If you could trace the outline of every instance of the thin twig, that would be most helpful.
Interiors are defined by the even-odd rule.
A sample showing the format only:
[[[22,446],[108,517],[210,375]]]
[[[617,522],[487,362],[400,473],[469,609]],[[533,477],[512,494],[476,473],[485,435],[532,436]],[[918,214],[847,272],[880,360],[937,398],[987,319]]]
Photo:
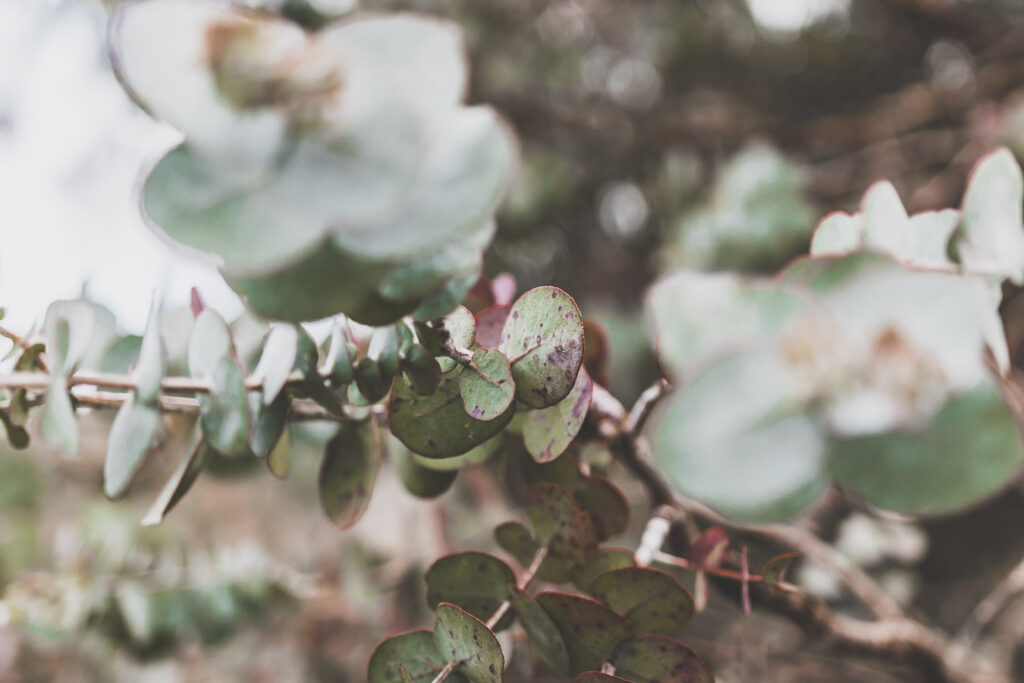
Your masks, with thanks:
[[[671,386],[667,380],[660,379],[649,387],[640,395],[628,414],[622,426],[623,431],[632,435],[638,434],[643,428],[658,402],[671,391]]]
[[[923,659],[935,672],[939,680],[961,683],[1005,683],[1006,678],[942,633],[908,617],[898,602],[847,558],[809,531],[799,528],[781,525],[745,526],[723,517],[704,505],[676,494],[650,462],[642,435],[624,429],[629,415],[617,400],[605,391],[595,388],[593,410],[598,421],[599,433],[609,440],[618,457],[647,488],[652,499],[658,504],[676,506],[687,520],[697,515],[711,523],[766,537],[832,569],[855,595],[878,616],[878,621],[863,621],[836,613],[822,600],[793,589],[778,590],[778,586],[749,577],[749,581],[768,602],[802,626],[823,630],[843,644],[881,654],[903,657],[914,655]],[[677,565],[690,564],[681,558],[675,558],[670,562]],[[646,408],[634,408],[637,416],[650,412]],[[654,559],[673,557],[661,554]]]
[[[529,566],[521,573],[517,579],[516,585],[519,590],[526,590],[529,585],[535,577],[548,553],[550,541],[541,545],[536,552]],[[492,631],[510,608],[510,601],[506,598],[484,624]],[[449,662],[438,674],[431,683],[441,683],[452,673],[459,662]]]
[[[1024,558],[1002,580],[997,583],[985,598],[979,602],[960,628],[954,640],[955,645],[964,650],[970,650],[977,639],[985,628],[1002,610],[1009,601],[1024,590]]]

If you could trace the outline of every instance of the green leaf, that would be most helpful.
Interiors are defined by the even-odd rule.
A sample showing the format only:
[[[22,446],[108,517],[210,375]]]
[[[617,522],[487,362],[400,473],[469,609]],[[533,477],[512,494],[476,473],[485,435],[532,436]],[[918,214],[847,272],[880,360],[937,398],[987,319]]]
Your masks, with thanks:
[[[587,593],[591,592],[591,585],[598,576],[610,570],[635,566],[633,551],[623,548],[610,548],[604,547],[599,549],[597,558],[573,574],[572,581],[579,589]]]
[[[567,449],[581,429],[590,406],[593,392],[593,382],[585,368],[581,368],[571,391],[562,401],[548,408],[531,411],[524,416],[522,433],[526,449],[537,462],[548,462],[560,456]]]
[[[357,357],[357,346],[350,341],[347,321],[342,317],[334,322],[331,333],[329,349],[322,367],[321,371],[330,378],[331,382],[337,387],[348,384],[354,380],[354,368]]]
[[[565,642],[553,620],[528,593],[511,583],[509,587],[509,599],[511,608],[515,613],[528,637],[530,643],[536,650],[544,661],[558,674],[565,675],[569,673],[569,655]]]
[[[389,381],[384,375],[379,364],[369,357],[363,357],[355,367],[355,382],[362,396],[372,404],[380,400],[387,394],[389,388]]]
[[[585,476],[581,471],[578,461],[571,455],[564,455],[551,462],[537,463],[531,458],[521,458],[525,480],[531,484],[543,481],[555,483],[569,491],[580,505],[590,513],[599,540],[603,541],[626,531],[629,518],[629,504],[622,492],[606,478],[595,476]]]
[[[382,379],[385,384],[390,384],[398,372],[399,360],[399,345],[400,337],[397,325],[391,325],[375,329],[372,334],[370,339],[367,357],[373,360],[378,365]]]
[[[222,454],[230,456],[247,454],[249,447],[250,416],[245,385],[246,373],[238,361],[231,357],[222,357],[215,368],[210,394],[199,394],[202,427],[210,446]]]
[[[541,483],[530,487],[524,496],[524,505],[537,539],[543,542],[550,541],[549,557],[552,564],[560,566],[567,576],[571,577],[597,558],[597,534],[591,514],[583,509],[567,490],[554,484]]]
[[[327,444],[319,472],[319,493],[321,504],[329,519],[342,530],[354,525],[366,510],[376,478],[380,460],[380,437],[376,427],[371,421],[360,424],[346,423],[341,425],[337,433]]]
[[[422,396],[429,396],[436,391],[441,379],[441,370],[440,365],[432,353],[420,344],[414,344],[403,352],[400,365],[406,382],[415,393]]]
[[[981,159],[971,174],[963,202],[963,217],[961,229],[955,237],[955,250],[965,271],[986,273],[1008,278],[1017,285],[1024,282],[1024,180],[1020,166],[1009,149],[1000,148]]]
[[[714,677],[711,671],[701,658],[688,647],[676,641],[660,636],[644,636],[619,644],[612,658],[617,673],[636,683],[714,683]]]
[[[441,557],[433,563],[426,573],[427,605],[434,610],[442,602],[452,603],[480,619],[488,619],[509,595],[509,584],[516,583],[516,575],[507,564],[495,556],[479,552],[462,552]]]
[[[808,507],[829,486],[825,439],[816,423],[807,415],[793,412],[793,398],[788,394],[790,381],[772,353],[747,353],[726,358],[711,366],[665,402],[654,428],[654,451],[663,471],[681,491],[743,522],[763,522],[787,519]]]
[[[287,435],[283,434],[277,441],[273,448],[266,454],[266,461],[267,467],[273,476],[282,479],[287,477],[291,468],[291,450],[290,441]]]
[[[528,529],[518,522],[505,522],[496,527],[494,533],[495,540],[499,546],[514,557],[521,565],[525,567],[530,565],[540,546]],[[547,556],[542,562],[535,576],[540,580],[552,583],[567,583],[570,579],[567,567],[563,566],[559,558],[549,552]]]
[[[571,673],[597,669],[612,656],[613,651],[621,643],[634,638],[634,632],[628,621],[597,601],[562,593],[544,592],[536,596],[536,601],[552,619],[562,636],[568,649]]]
[[[676,378],[682,377],[688,382],[690,373],[707,364],[708,360],[728,352],[749,347],[758,342],[775,338],[789,319],[807,307],[806,297],[795,288],[787,288],[774,281],[747,279],[731,273],[707,273],[692,271],[679,271],[657,282],[646,294],[645,311],[657,350],[658,361]]]
[[[367,306],[372,297],[377,283],[387,271],[384,265],[363,263],[329,246],[324,246],[298,263],[267,275],[256,278],[224,271],[225,277],[233,288],[243,295],[251,308],[262,315],[281,320],[296,321],[320,319],[341,312],[352,314]],[[398,319],[412,307],[384,312],[382,324]]]
[[[448,603],[442,603],[437,607],[434,634],[437,649],[448,662],[458,663],[456,670],[473,683],[500,683],[504,666],[504,658],[500,645],[492,632],[483,622],[456,606]]]
[[[44,321],[47,359],[51,375],[68,377],[75,371],[90,349],[96,324],[96,315],[92,304],[83,300],[64,300],[51,303],[47,309]]]
[[[405,489],[414,496],[427,499],[435,498],[443,494],[452,486],[458,475],[458,468],[442,471],[423,466],[414,454],[402,444],[395,439],[389,450],[393,464]]]
[[[266,405],[271,404],[282,391],[295,364],[298,351],[299,331],[296,325],[276,324],[271,327],[263,346],[259,361],[253,372],[254,376],[262,379],[262,402]]]
[[[440,245],[467,238],[489,218],[504,192],[514,164],[514,138],[492,108],[476,106],[449,110],[432,133],[431,150],[435,156],[418,190],[418,201],[406,202],[400,214],[383,230],[339,230],[334,233],[334,245],[368,260],[381,261],[417,258]]]
[[[597,576],[590,584],[590,594],[627,619],[638,633],[672,634],[676,632],[692,619],[695,609],[693,597],[675,578],[661,571],[644,567],[627,567],[607,571]]]
[[[276,450],[276,446],[281,442],[286,426],[291,403],[287,394],[280,393],[270,405],[263,405],[261,400],[253,402],[260,403],[254,414],[258,415],[253,426],[250,442],[250,449],[257,458],[268,458]],[[271,469],[276,474],[280,472],[276,465]],[[254,397],[259,395],[252,393]]]
[[[503,330],[499,349],[509,358],[516,387],[516,398],[532,408],[543,408],[556,404],[567,396],[575,384],[582,363],[584,331],[581,316],[575,303],[569,295],[556,287],[539,287],[524,293],[513,305]]]
[[[626,679],[616,676],[610,675],[595,671],[589,671],[578,674],[573,683],[611,683],[620,682],[631,683]]]
[[[198,424],[194,429],[191,446],[186,452],[181,462],[159,493],[155,501],[141,521],[142,526],[150,526],[160,524],[166,515],[186,494],[200,474],[212,452],[202,435],[202,431]]]
[[[160,328],[160,308],[158,303],[154,301],[148,319],[145,333],[142,340],[135,369],[132,374],[135,385],[135,392],[140,404],[155,405],[161,386],[162,380],[167,370],[167,354],[163,341]]]
[[[510,421],[514,412],[514,404],[509,407],[504,415],[488,421],[477,420],[466,413],[460,398],[458,377],[463,368],[459,367],[443,375],[436,392],[430,396],[419,396],[404,382],[396,382],[392,391],[389,407],[389,423],[392,433],[412,451],[431,458],[445,458],[465,453],[499,433]]]
[[[799,558],[799,553],[793,552],[778,555],[766,562],[761,572],[761,575],[765,583],[771,584],[775,584],[783,582],[787,571],[793,561]]]
[[[10,417],[6,411],[0,411],[0,422],[2,422],[7,436],[8,442],[12,448],[20,450],[28,447],[30,441],[28,433],[22,426],[13,423]]]
[[[460,306],[444,317],[442,327],[445,332],[439,331],[435,332],[428,329],[426,339],[421,334],[421,341],[433,352],[437,355],[442,373],[448,373],[455,367],[456,361],[450,357],[444,356],[442,351],[443,335],[446,333],[456,346],[467,348],[472,345],[476,332],[476,322],[472,313],[465,306]]]
[[[835,440],[832,445],[832,471],[838,482],[863,496],[874,505],[907,514],[947,513],[983,500],[1005,487],[1020,469],[1023,458],[1021,443],[1012,415],[1001,397],[988,385],[950,400],[927,426],[919,430]]]
[[[439,651],[432,630],[425,629],[413,631],[389,638],[378,645],[370,659],[368,669],[368,683],[405,683],[399,669],[404,666],[412,676],[415,683],[431,683],[444,666],[446,661]],[[456,671],[447,679],[455,683],[466,680]]]
[[[187,361],[190,377],[212,379],[222,358],[236,355],[230,329],[222,317],[211,309],[205,308],[196,319],[189,342]]]
[[[42,415],[39,426],[40,434],[45,441],[60,450],[64,455],[72,457],[77,455],[79,446],[78,426],[68,389],[64,385],[60,375],[54,375],[51,385],[47,392],[42,409]]]
[[[515,388],[508,360],[503,353],[495,349],[480,348],[475,351],[471,363],[463,369],[459,376],[459,393],[466,413],[475,419],[483,421],[493,420],[505,414],[514,400]]]
[[[440,472],[448,472],[462,469],[464,467],[482,464],[500,451],[504,441],[504,434],[499,434],[476,446],[461,455],[445,458],[431,458],[410,452],[415,462],[425,468]]]
[[[116,498],[123,494],[142,465],[161,429],[160,411],[157,407],[137,401],[135,395],[129,394],[119,410],[113,422],[108,438],[107,453],[104,465],[104,491],[108,498]]]

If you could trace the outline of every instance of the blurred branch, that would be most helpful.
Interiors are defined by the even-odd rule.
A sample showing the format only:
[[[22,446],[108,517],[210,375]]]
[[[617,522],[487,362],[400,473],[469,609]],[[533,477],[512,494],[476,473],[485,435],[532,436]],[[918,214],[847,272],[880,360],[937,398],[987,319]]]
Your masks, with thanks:
[[[970,650],[977,639],[988,624],[1000,613],[1007,603],[1024,590],[1024,558],[1003,579],[998,582],[984,599],[980,601],[959,630],[954,641],[956,646],[964,650]]]
[[[806,629],[823,631],[848,646],[891,657],[917,656],[933,669],[939,680],[955,683],[1003,683],[1008,680],[972,655],[969,650],[943,633],[907,616],[902,607],[869,576],[843,555],[808,530],[779,524],[751,526],[736,523],[697,502],[676,494],[649,460],[642,435],[627,429],[630,414],[642,415],[650,411],[643,406],[629,412],[603,388],[596,387],[591,410],[598,421],[599,432],[608,439],[619,459],[645,486],[654,504],[674,506],[685,520],[700,517],[708,522],[767,538],[833,570],[843,582],[878,618],[874,621],[856,619],[835,612],[821,599],[761,582],[755,583],[767,603]],[[656,385],[645,391],[638,403],[645,406],[666,390],[661,379]],[[685,560],[654,550],[652,559],[683,566]],[[642,541],[641,548],[646,549],[648,544]]]
[[[92,372],[72,375],[67,381],[75,405],[99,408],[118,408],[128,399],[128,392],[135,388],[135,383],[131,376]],[[38,372],[15,372],[0,377],[0,388],[46,391],[50,385],[50,374]],[[297,400],[292,402],[288,417],[293,421],[342,420],[337,416],[328,412],[313,402]],[[181,393],[210,393],[212,384],[207,380],[185,377],[164,377],[161,384],[162,391]],[[161,395],[157,400],[162,412],[198,415],[200,411],[199,402],[195,398]],[[245,379],[246,390],[253,391],[262,389],[262,378],[250,376]],[[114,392],[97,390],[87,391],[75,391],[75,387],[107,388],[120,389],[124,392]],[[296,379],[288,383],[297,383],[302,380]]]

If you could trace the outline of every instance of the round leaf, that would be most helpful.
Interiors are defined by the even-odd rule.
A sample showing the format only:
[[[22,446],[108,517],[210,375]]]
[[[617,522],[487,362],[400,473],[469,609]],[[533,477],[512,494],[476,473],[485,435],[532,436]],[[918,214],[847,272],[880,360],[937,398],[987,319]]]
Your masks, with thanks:
[[[419,396],[404,382],[396,382],[392,391],[389,408],[389,423],[392,433],[414,452],[432,458],[445,458],[465,453],[499,433],[513,417],[514,404],[509,407],[504,415],[488,421],[477,420],[466,413],[460,398],[458,375],[463,369],[459,367],[443,375],[436,392],[429,396]]]
[[[571,391],[562,401],[548,408],[531,411],[525,415],[522,425],[522,434],[527,451],[539,462],[547,462],[560,456],[568,447],[581,429],[591,402],[594,384],[585,368],[581,368]]]
[[[370,658],[367,675],[369,683],[406,683],[400,670],[404,666],[415,683],[431,683],[445,664],[445,658],[439,653],[432,630],[425,629],[410,632],[389,638],[378,645]],[[455,673],[447,679],[455,683],[465,680],[460,674]]]
[[[604,572],[591,581],[589,593],[629,620],[638,633],[670,634],[677,631],[691,620],[695,610],[694,601],[690,593],[671,576],[658,570],[644,567],[625,567]]]
[[[537,602],[551,618],[561,634],[568,649],[571,673],[597,669],[610,658],[617,645],[633,638],[634,632],[628,621],[597,601],[562,593],[544,592],[535,597]]]
[[[751,353],[728,357],[709,367],[688,386],[668,399],[661,409],[654,433],[655,455],[665,473],[680,490],[742,521],[762,522],[786,519],[808,507],[828,486],[825,440],[817,425],[808,415],[790,412],[792,400],[787,392],[789,380],[772,354]]]
[[[391,460],[405,489],[414,496],[427,499],[435,498],[446,492],[454,482],[458,474],[457,469],[441,471],[422,466],[415,458],[415,455],[401,444],[396,442],[390,449]]]
[[[985,386],[951,400],[926,427],[918,431],[833,440],[832,449],[832,471],[837,481],[855,491],[877,506],[907,514],[946,513],[980,501],[1003,488],[1020,469],[1024,457],[1019,436],[1011,413],[999,395],[991,387]]]
[[[658,636],[643,636],[623,643],[616,648],[612,661],[616,668],[616,673],[638,683],[714,683],[714,677],[711,671],[699,656],[683,644],[667,638]]]
[[[501,417],[513,403],[515,392],[515,385],[512,381],[508,359],[499,350],[480,348],[475,351],[471,363],[463,369],[459,376],[459,391],[465,412],[475,419],[485,421]]]
[[[524,293],[512,306],[502,334],[499,348],[511,361],[512,373],[516,386],[516,398],[532,408],[543,408],[556,404],[567,396],[575,384],[582,363],[584,332],[581,315],[573,299],[563,291],[554,287],[539,287]]]
[[[509,584],[515,584],[516,575],[507,564],[495,556],[478,552],[463,552],[442,557],[434,562],[426,573],[427,603],[434,610],[442,601],[455,604],[480,619],[488,619],[509,595]]]
[[[456,670],[473,683],[501,683],[504,666],[504,658],[500,645],[491,630],[480,620],[456,606],[448,603],[441,603],[437,608],[434,632],[437,649],[447,661],[458,663]]]

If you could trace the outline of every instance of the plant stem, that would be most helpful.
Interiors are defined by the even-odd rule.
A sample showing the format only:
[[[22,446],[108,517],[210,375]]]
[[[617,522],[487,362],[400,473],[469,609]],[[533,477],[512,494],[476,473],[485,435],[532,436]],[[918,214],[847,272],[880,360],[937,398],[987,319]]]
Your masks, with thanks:
[[[538,548],[529,566],[518,576],[516,585],[519,590],[525,590],[535,577],[549,550],[550,540]],[[484,624],[492,631],[510,608],[510,601],[506,598]],[[458,663],[449,661],[434,679],[432,683],[441,683],[453,672]]]

